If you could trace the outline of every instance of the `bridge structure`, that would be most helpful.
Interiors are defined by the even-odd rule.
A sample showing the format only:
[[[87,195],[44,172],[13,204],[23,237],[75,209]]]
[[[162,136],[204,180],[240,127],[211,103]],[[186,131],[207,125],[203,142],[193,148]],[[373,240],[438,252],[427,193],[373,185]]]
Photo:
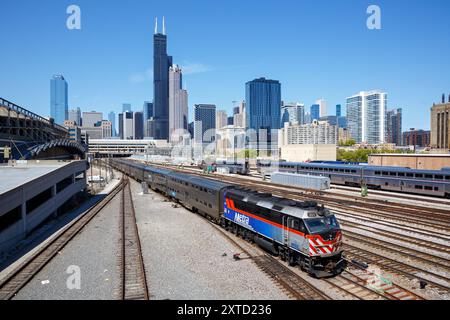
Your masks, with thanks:
[[[86,147],[75,141],[70,140],[68,129],[55,123],[53,119],[48,119],[38,115],[5,99],[0,98],[0,163],[6,160],[5,153],[11,155],[7,158],[28,160],[33,159],[62,159],[85,158]]]

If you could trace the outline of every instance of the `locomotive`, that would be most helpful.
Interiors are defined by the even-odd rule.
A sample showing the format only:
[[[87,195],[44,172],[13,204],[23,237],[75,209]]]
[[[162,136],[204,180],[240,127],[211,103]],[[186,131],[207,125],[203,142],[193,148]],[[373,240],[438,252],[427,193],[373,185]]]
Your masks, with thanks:
[[[334,214],[324,207],[312,201],[301,202],[286,199],[217,181],[174,171],[169,169],[163,169],[121,159],[114,159],[110,162],[114,168],[139,181],[147,183],[150,188],[181,204],[188,209],[205,217],[249,241],[254,242],[266,250],[286,261],[292,266],[297,265],[303,270],[311,275],[319,278],[339,274],[345,269],[346,265],[342,255],[342,232],[339,224]]]

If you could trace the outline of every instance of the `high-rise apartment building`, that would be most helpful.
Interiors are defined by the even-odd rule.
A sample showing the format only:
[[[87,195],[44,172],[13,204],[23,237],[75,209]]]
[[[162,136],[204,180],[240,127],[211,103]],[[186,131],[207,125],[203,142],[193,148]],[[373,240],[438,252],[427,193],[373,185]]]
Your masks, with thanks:
[[[342,116],[341,105],[342,104],[337,104],[336,107],[336,115],[337,117],[341,117]]]
[[[241,101],[239,105],[239,106],[234,108],[233,120],[233,124],[235,127],[244,128],[246,127],[246,122],[245,118],[246,114],[245,107],[245,101]],[[229,126],[230,125],[230,121],[228,121]]]
[[[179,142],[187,131],[188,123],[188,95],[187,91],[182,89],[182,69],[177,65],[172,65],[169,70],[169,137],[171,142]]]
[[[122,112],[127,112],[127,111],[131,112],[132,111],[132,107],[131,104],[127,103],[123,103],[122,106]]]
[[[65,120],[68,120],[68,85],[66,81],[62,75],[54,75],[50,81],[50,115],[54,120],[56,124],[63,125]]]
[[[165,30],[165,23],[163,17],[163,29],[161,34],[158,30],[157,19],[155,24],[154,43],[154,108],[154,128],[152,136],[156,139],[162,139],[169,140],[169,69],[172,65],[172,57],[167,55],[167,38]]]
[[[305,144],[338,144],[338,125],[332,125],[325,121],[319,121],[315,120],[310,124],[297,124],[299,123],[291,124],[287,122],[283,125],[285,126],[280,131],[280,137],[282,145]]]
[[[387,94],[377,90],[374,91],[362,92],[347,98],[347,125],[350,138],[355,140],[358,143],[380,144],[386,142],[385,136],[386,130],[386,120]]]

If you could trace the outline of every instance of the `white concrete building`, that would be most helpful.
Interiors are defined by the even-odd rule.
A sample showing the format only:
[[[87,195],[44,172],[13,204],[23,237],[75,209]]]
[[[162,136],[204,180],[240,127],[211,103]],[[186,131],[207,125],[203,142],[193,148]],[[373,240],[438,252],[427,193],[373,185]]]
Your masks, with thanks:
[[[325,121],[319,121],[315,120],[310,124],[306,124],[302,125],[298,123],[293,123],[293,124],[286,122],[283,128],[279,130],[279,139],[280,146],[288,145],[309,144],[338,144],[338,126],[332,125]]]
[[[319,115],[320,117],[324,117],[327,116],[327,104],[326,102],[323,98],[318,100],[315,102],[318,106],[319,104]]]
[[[347,125],[350,138],[355,140],[358,143],[381,144],[386,142],[386,123],[387,101],[387,94],[378,90],[372,90],[374,91],[364,92],[364,91],[347,98]]]
[[[175,142],[179,142],[183,134],[183,130],[188,130],[188,95],[187,91],[182,89],[182,70],[177,64],[169,68],[169,137],[170,141]]]
[[[103,113],[99,112],[91,111],[93,112],[83,112],[82,115],[82,122],[83,126],[82,127],[92,128],[93,127],[99,122],[101,122],[103,119]]]

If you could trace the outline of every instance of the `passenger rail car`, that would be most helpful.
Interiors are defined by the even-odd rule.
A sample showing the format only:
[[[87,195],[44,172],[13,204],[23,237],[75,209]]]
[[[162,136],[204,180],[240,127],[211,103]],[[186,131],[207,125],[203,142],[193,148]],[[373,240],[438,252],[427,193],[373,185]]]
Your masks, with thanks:
[[[422,195],[445,197],[450,198],[450,171],[446,170],[418,170],[400,167],[390,167],[359,165],[347,165],[327,163],[302,163],[282,162],[272,163],[262,162],[257,164],[259,173],[267,175],[274,171],[316,175],[329,177],[334,184],[359,187],[365,184],[368,188],[381,190],[401,192]]]
[[[345,267],[345,261],[342,257],[342,233],[338,222],[334,215],[329,210],[319,206],[314,202],[299,202],[272,196],[218,181],[197,177],[167,169],[161,169],[120,159],[112,161],[113,167],[140,181],[145,181],[153,189],[178,202],[187,208],[204,216],[230,231],[256,243],[267,250],[287,261],[292,265],[298,265],[307,272],[318,277],[334,275],[340,273]]]

